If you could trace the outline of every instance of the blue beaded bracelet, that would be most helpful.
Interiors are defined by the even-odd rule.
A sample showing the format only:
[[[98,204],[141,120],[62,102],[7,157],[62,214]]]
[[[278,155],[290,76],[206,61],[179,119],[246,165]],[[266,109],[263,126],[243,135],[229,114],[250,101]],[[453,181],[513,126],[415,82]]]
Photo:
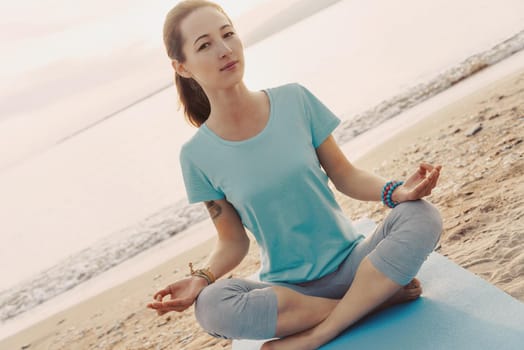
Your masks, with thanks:
[[[381,194],[382,203],[390,208],[392,208],[396,207],[399,203],[392,200],[392,195],[396,188],[400,186],[405,182],[401,181],[388,181],[384,186],[382,190],[382,196]]]

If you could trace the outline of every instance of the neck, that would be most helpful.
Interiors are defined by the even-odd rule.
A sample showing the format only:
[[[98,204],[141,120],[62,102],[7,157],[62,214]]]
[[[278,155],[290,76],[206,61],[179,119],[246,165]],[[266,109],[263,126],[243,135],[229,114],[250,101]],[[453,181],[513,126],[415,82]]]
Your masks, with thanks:
[[[246,112],[251,110],[255,103],[255,97],[256,93],[248,90],[244,83],[242,82],[228,89],[223,89],[215,91],[206,91],[211,107],[211,113],[208,120],[219,120],[222,122],[234,122],[244,118],[250,114]]]

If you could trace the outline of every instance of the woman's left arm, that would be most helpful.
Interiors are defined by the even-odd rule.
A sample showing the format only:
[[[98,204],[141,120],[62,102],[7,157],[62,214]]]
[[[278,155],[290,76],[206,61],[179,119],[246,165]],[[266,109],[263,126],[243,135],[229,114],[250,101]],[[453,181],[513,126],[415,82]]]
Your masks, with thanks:
[[[333,137],[330,135],[316,150],[320,162],[323,168],[337,189],[348,196],[359,200],[368,201],[380,201],[384,184],[387,182],[383,178],[361,169],[356,168],[346,157],[340,149]],[[433,188],[436,186],[440,173],[441,166],[433,166],[429,164],[422,163],[414,174],[409,177],[402,186],[398,187],[393,193],[392,200],[395,202],[400,202],[419,199],[430,194]]]

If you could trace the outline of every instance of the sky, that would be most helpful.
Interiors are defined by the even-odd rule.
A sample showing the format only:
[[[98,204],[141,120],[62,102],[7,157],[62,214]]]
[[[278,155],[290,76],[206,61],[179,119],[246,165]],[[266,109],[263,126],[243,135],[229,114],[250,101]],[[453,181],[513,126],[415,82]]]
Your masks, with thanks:
[[[161,45],[161,30],[165,13],[179,1],[151,0],[93,0],[89,1],[49,0],[32,0],[12,1],[0,0],[1,11],[0,34],[2,63],[0,77],[5,78],[64,57],[78,57],[86,59],[90,57],[106,54],[117,48],[133,42],[141,41],[154,46]],[[233,18],[266,0],[224,0],[219,2]]]
[[[118,70],[118,61],[145,60],[152,49],[158,54],[158,48],[163,46],[161,33],[165,14],[178,1],[154,0],[84,0],[80,1],[58,0],[30,0],[12,1],[0,0],[0,99],[0,121],[7,117],[26,112],[32,107],[40,107],[44,100],[48,102],[57,96],[71,91],[85,89],[85,84],[98,85],[104,78],[104,72]],[[261,3],[266,0],[218,1],[233,18]],[[67,84],[82,81],[84,85]],[[86,79],[86,72],[91,72],[90,79]],[[40,100],[33,95],[42,93]],[[31,104],[23,103],[29,100],[30,95]]]
[[[179,1],[153,0],[26,0],[12,1],[0,0],[0,172],[60,141],[66,136],[78,131],[147,96],[170,83],[172,70],[164,50],[162,39],[162,27],[166,13]],[[233,20],[270,0],[217,0]]]

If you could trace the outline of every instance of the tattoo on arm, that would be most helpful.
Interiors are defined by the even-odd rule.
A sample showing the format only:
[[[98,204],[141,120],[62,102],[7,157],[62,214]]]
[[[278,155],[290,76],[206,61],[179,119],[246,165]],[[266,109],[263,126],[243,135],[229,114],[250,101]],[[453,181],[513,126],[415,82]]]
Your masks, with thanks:
[[[214,201],[206,201],[205,204],[209,212],[211,217],[213,220],[217,218],[221,214],[222,210],[221,206]]]

